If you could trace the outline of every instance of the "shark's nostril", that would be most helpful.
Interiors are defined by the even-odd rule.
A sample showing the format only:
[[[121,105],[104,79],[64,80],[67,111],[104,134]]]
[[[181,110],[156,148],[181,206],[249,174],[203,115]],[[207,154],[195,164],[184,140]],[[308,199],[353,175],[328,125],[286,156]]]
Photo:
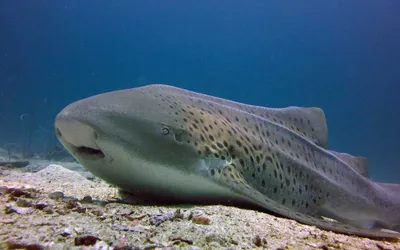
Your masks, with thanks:
[[[76,147],[84,146],[95,149],[99,149],[96,143],[97,138],[98,139],[99,135],[91,126],[87,124],[73,118],[69,118],[63,117],[59,118],[58,116],[55,123],[55,133],[60,140],[61,138],[63,142],[66,142]]]
[[[62,134],[59,128],[56,128],[55,131],[56,136],[60,138],[62,137]]]

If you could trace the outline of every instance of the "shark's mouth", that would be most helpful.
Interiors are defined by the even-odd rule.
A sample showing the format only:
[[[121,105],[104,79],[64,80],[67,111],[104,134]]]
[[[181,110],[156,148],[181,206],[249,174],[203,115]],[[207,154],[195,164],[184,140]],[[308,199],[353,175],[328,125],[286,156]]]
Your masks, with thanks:
[[[104,152],[98,147],[96,143],[97,135],[90,127],[83,126],[79,123],[71,123],[72,126],[63,128],[68,131],[75,129],[74,130],[82,133],[69,133],[69,135],[65,136],[66,133],[63,134],[60,129],[61,128],[56,127],[56,131],[55,132],[61,143],[77,158],[89,159],[93,159],[104,158],[105,156]],[[76,130],[77,125],[81,125]]]
[[[104,158],[105,156],[105,155],[102,150],[98,149],[96,149],[84,146],[76,147],[74,146],[73,145],[75,154],[79,154],[77,155],[85,157],[86,156],[92,156],[90,157],[96,156],[94,157]]]

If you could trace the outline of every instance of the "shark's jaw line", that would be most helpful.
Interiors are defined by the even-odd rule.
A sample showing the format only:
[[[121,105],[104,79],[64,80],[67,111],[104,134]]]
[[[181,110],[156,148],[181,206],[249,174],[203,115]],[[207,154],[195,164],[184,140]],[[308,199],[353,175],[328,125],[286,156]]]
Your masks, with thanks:
[[[58,138],[62,144],[66,147],[69,152],[76,157],[81,158],[85,158],[89,157],[94,158],[104,158],[105,156],[101,149],[96,145],[97,134],[91,127],[74,120],[68,120],[70,121],[58,122],[56,124],[56,129],[55,133]],[[62,130],[66,133],[63,135],[61,131]]]
[[[107,93],[81,100],[66,107],[56,118],[56,133],[61,142],[79,162],[95,175],[129,192],[144,191],[180,199],[219,197],[223,199],[246,201],[299,222],[342,233],[381,238],[398,238],[399,234],[369,230],[375,226],[396,230],[400,228],[400,198],[395,195],[400,190],[400,186],[375,183],[369,179],[365,159],[328,150],[327,139],[327,128],[323,111],[317,108],[306,108],[292,107],[281,109],[274,109],[252,106],[200,94],[164,85],[151,85],[144,87]],[[322,217],[333,218],[339,222],[324,221]]]

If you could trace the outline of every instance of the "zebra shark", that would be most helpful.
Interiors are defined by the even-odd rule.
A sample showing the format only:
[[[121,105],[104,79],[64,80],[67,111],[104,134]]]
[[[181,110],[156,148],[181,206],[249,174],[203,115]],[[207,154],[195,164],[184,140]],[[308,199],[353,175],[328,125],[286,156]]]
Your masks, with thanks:
[[[128,192],[146,192],[173,198],[188,199],[196,198],[204,199],[216,197],[248,202],[275,214],[326,230],[353,235],[376,238],[398,239],[400,228],[400,185],[373,182],[368,176],[365,158],[328,150],[328,132],[324,112],[318,108],[289,107],[278,109],[248,105],[165,85],[150,85],[136,88],[105,93],[80,100],[65,107],[57,116],[55,121],[56,135],[67,150],[85,167],[96,176]]]

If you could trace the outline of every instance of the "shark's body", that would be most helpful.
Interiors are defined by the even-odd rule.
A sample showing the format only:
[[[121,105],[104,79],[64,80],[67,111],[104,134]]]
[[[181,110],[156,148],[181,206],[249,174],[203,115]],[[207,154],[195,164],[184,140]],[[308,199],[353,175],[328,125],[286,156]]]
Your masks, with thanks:
[[[327,128],[324,115],[321,109],[292,107],[281,109],[273,109],[247,105],[163,85],[150,85],[144,87],[107,93],[88,98],[69,105],[56,118],[56,132],[61,142],[79,161],[95,175],[129,192],[143,191],[181,198],[206,197],[217,197],[247,201],[273,212],[300,222],[333,231],[370,237],[397,238],[400,234],[374,229],[381,228],[400,231],[400,185],[375,183],[368,178],[365,159],[327,150]],[[327,217],[337,221],[321,219]]]

